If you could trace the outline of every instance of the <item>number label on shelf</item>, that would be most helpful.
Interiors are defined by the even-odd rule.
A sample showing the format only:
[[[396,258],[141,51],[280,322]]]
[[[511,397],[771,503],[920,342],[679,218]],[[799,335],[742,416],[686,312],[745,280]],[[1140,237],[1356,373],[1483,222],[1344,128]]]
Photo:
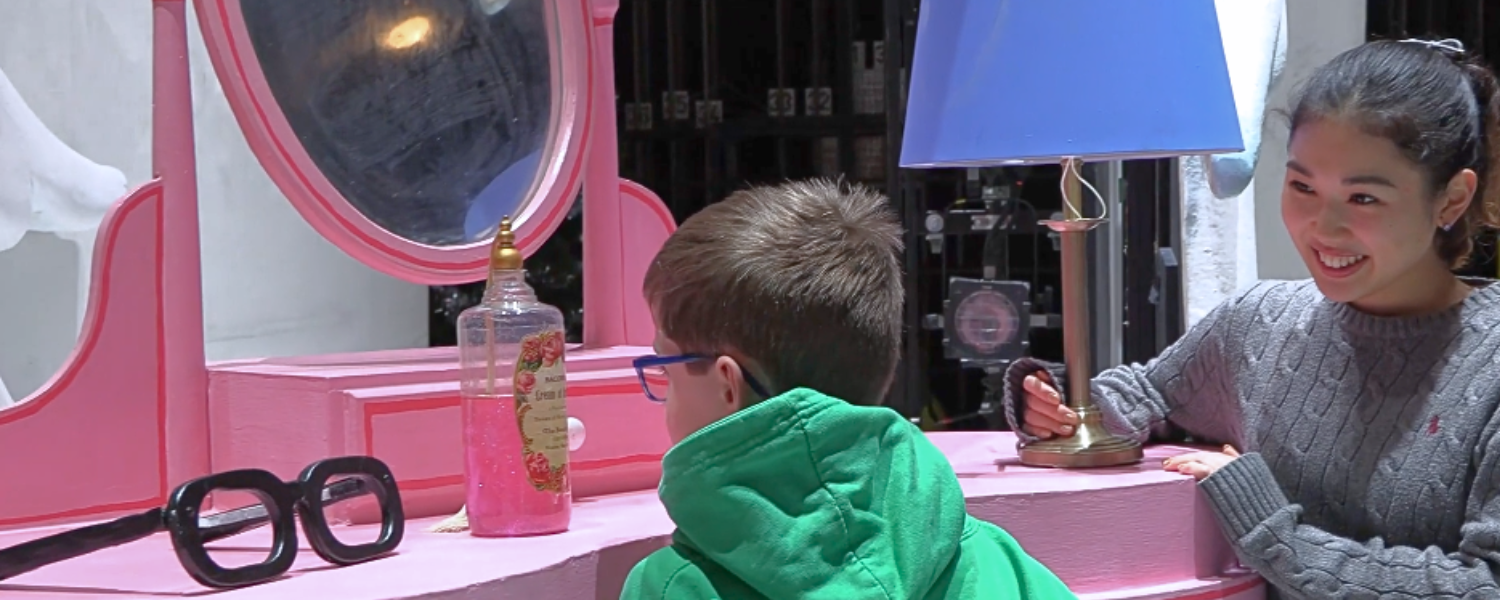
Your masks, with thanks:
[[[685,121],[689,119],[692,108],[687,91],[677,90],[679,91],[664,91],[662,95],[663,121]]]
[[[833,93],[831,87],[804,88],[804,102],[806,114],[810,116],[833,116]]]
[[[796,115],[796,95],[794,90],[789,88],[770,88],[768,92],[768,103],[767,112],[770,117],[791,117]]]
[[[705,128],[709,125],[721,123],[723,119],[723,109],[721,100],[710,100],[706,101],[695,101],[695,107],[696,111],[695,127],[701,129]]]
[[[624,124],[623,126],[625,131],[634,131],[639,128],[638,123],[639,120],[637,110],[637,105],[634,103],[625,103],[623,106],[623,118]]]
[[[672,119],[678,121],[686,121],[690,119],[692,106],[689,98],[689,94],[686,90],[673,91],[673,108]]]
[[[650,102],[641,102],[636,104],[636,123],[639,130],[644,131],[648,131],[652,129],[653,125],[653,107]]]

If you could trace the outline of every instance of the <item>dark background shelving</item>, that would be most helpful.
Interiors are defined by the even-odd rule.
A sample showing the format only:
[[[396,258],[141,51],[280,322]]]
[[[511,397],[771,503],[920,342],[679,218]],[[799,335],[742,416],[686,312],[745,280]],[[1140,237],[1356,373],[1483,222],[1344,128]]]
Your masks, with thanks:
[[[615,21],[615,57],[621,174],[658,193],[679,221],[743,187],[817,176],[839,177],[885,191],[903,216],[906,238],[907,331],[903,362],[888,403],[906,415],[948,419],[947,428],[985,428],[994,423],[973,416],[985,398],[984,373],[944,357],[941,332],[923,328],[924,316],[941,313],[949,277],[980,277],[984,235],[944,237],[940,254],[932,251],[922,223],[928,212],[982,206],[982,187],[1004,187],[1042,218],[1060,210],[1057,167],[984,170],[976,174],[983,185],[972,185],[965,170],[908,170],[895,167],[901,136],[905,78],[915,32],[918,0],[622,0]],[[1155,282],[1157,249],[1172,245],[1170,160],[1126,163],[1131,202],[1121,217],[1127,220],[1126,280],[1139,283],[1126,290],[1125,358],[1145,361],[1164,344],[1157,320],[1181,320],[1178,312],[1163,313],[1148,289]],[[569,318],[569,340],[578,341],[581,333],[581,216],[576,211],[528,263],[528,277],[543,300],[561,306]],[[1058,253],[1048,235],[1025,228],[1004,236],[1001,277],[1031,283],[1035,312],[1060,312]],[[432,344],[453,344],[452,319],[480,295],[483,283],[432,289]],[[1030,354],[1055,361],[1062,358],[1060,329],[1032,329]],[[771,89],[792,89],[794,116],[775,114],[767,98]],[[830,88],[831,114],[810,114],[807,89]],[[686,118],[674,119],[667,101],[687,94]],[[1173,293],[1157,300],[1167,306],[1179,302]]]
[[[656,191],[680,219],[746,185],[825,175],[839,175],[884,187],[884,168],[857,178],[855,139],[882,140],[888,126],[884,114],[856,111],[855,72],[874,65],[868,49],[883,37],[881,2],[841,0],[774,0],[759,2],[731,2],[719,0],[623,0],[617,14],[615,44],[617,93],[621,107],[621,174]],[[832,116],[809,116],[806,88],[832,88]],[[792,89],[794,116],[771,115],[767,95],[771,89]],[[663,93],[685,92],[691,105],[684,119],[668,119]],[[704,125],[696,120],[699,101],[721,102],[721,121]],[[650,129],[630,128],[627,109],[649,103],[651,116]],[[861,42],[866,49],[863,63],[855,66],[854,43]],[[831,161],[823,160],[823,144],[838,144]]]

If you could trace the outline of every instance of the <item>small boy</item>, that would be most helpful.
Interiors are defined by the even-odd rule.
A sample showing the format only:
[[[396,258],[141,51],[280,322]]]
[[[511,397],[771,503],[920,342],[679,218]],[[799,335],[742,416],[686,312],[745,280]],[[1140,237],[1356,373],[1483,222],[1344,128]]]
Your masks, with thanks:
[[[946,599],[1075,598],[1053,574],[1030,556],[1002,529],[969,517],[958,480],[950,464],[916,427],[881,403],[892,380],[900,348],[903,307],[900,228],[886,198],[868,190],[817,179],[740,191],[690,217],[667,241],[645,274],[644,292],[658,327],[654,355],[637,360],[648,397],[665,403],[667,428],[675,446],[664,456],[659,495],[676,526],[671,545],[649,556],[631,570],[622,599]]]

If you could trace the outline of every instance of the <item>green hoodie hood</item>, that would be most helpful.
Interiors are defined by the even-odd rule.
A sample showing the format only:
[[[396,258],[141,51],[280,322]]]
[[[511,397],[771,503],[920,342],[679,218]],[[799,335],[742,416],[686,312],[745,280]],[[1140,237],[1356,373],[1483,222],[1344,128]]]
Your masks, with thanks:
[[[647,558],[633,571],[622,597],[680,598],[980,598],[1073,598],[1053,574],[1029,557],[1001,529],[968,517],[961,487],[950,464],[922,432],[889,408],[856,406],[808,389],[798,389],[745,409],[691,435],[665,455],[659,496],[677,527],[672,546]]]

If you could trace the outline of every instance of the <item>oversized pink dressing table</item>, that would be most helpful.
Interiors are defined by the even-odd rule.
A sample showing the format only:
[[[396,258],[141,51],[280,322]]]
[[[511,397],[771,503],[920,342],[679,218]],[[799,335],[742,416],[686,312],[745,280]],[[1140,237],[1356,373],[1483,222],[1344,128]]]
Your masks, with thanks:
[[[633,562],[663,544],[672,527],[654,493],[667,441],[659,408],[642,397],[629,361],[649,351],[654,326],[638,292],[647,262],[675,225],[655,194],[618,176],[613,73],[613,0],[554,0],[545,18],[552,87],[544,147],[524,201],[516,207],[518,243],[529,254],[551,235],[583,189],[585,330],[583,345],[568,349],[570,414],[584,424],[588,438],[572,457],[576,503],[573,531],[555,536],[500,541],[427,533],[424,527],[462,504],[456,351],[450,348],[259,360],[207,365],[204,359],[192,110],[188,76],[186,0],[154,0],[154,178],[121,200],[100,226],[87,318],[75,353],[57,377],[27,401],[0,412],[0,548],[64,528],[160,506],[176,483],[211,472],[255,466],[288,478],[316,458],[367,453],[387,462],[399,480],[410,525],[397,555],[360,565],[333,569],[304,549],[291,576],[234,592],[203,589],[182,572],[164,535],[58,564],[0,583],[0,598],[149,598],[196,595],[254,598],[613,598]],[[958,469],[974,515],[1001,524],[1086,599],[1264,598],[1262,580],[1240,570],[1191,479],[1159,470],[1159,459],[1182,449],[1153,448],[1140,466],[1082,472],[1031,469],[1017,465],[1012,435],[999,433],[939,433],[932,436]],[[280,188],[315,229],[358,261],[395,277],[430,285],[480,280],[486,264],[486,240],[444,246],[415,242],[387,231],[345,199],[310,157],[279,107],[251,43],[239,0],[196,0],[195,9],[216,71],[252,149]],[[236,545],[255,551],[252,533],[234,538]]]
[[[1260,577],[1233,569],[1233,556],[1190,479],[1154,468],[1159,459],[1185,449],[1155,446],[1143,465],[1083,473],[1033,469],[1018,464],[1011,434],[943,433],[932,437],[955,464],[974,516],[1004,525],[1029,551],[1052,567],[1083,599],[1248,600],[1265,597]],[[398,555],[360,565],[333,569],[305,550],[290,575],[277,582],[212,595],[217,597],[278,599],[295,598],[383,599],[404,598],[481,598],[574,599],[615,597],[633,563],[665,544],[673,527],[653,490],[591,496],[576,503],[572,531],[556,536],[495,540],[422,531],[435,518],[413,520]],[[24,575],[0,591],[21,593],[16,598],[79,598],[94,593],[129,599],[203,593],[177,564],[164,535],[148,541],[120,547]],[[47,533],[49,527],[0,534],[0,544],[7,545]],[[257,547],[252,533],[235,538],[237,546]],[[1077,544],[1073,539],[1108,539],[1106,544]],[[353,539],[368,539],[371,533],[351,532]]]

